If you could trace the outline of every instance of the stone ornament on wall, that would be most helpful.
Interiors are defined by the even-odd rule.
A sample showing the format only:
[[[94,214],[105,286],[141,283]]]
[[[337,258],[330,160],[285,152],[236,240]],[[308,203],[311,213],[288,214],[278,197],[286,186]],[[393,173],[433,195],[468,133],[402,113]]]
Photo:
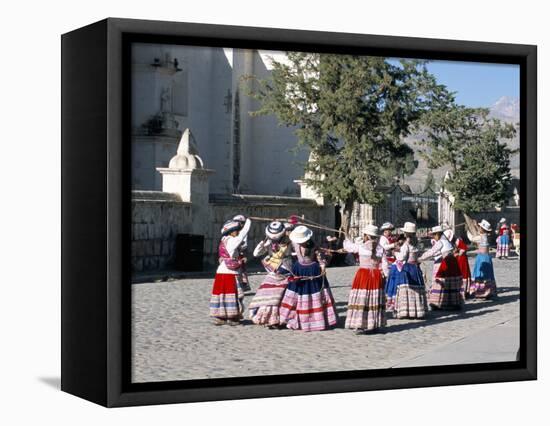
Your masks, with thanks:
[[[214,173],[214,170],[205,169],[203,161],[199,155],[198,149],[190,130],[186,129],[183,134],[179,143],[176,155],[170,160],[168,168],[157,168],[157,171],[162,174],[162,192],[175,193],[179,195],[182,201],[195,203],[195,208],[208,207],[202,205],[208,202],[209,187],[208,186],[208,175]]]
[[[203,161],[200,157],[196,143],[189,129],[186,129],[183,134],[179,143],[176,155],[170,160],[168,168],[173,169],[190,170],[199,169],[203,169],[204,165]]]

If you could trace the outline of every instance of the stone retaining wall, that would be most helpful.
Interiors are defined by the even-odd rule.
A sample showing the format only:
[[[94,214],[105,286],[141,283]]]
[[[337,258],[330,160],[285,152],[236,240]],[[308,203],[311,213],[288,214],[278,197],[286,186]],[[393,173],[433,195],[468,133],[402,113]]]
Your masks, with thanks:
[[[141,200],[132,199],[132,232],[131,253],[132,271],[137,272],[156,270],[160,270],[171,267],[175,259],[175,253],[176,235],[182,233],[192,233],[192,204],[174,200]]]
[[[333,227],[335,220],[333,206],[318,206],[314,201],[293,197],[222,195],[210,195],[209,208],[198,211],[192,203],[183,202],[174,194],[150,191],[134,191],[132,202],[132,272],[154,271],[173,268],[176,254],[176,235],[184,233],[204,236],[204,268],[213,268],[217,265],[220,230],[223,223],[238,214],[249,216],[272,218],[287,218],[293,214],[303,216],[307,219]],[[256,244],[265,237],[265,227],[268,221],[254,221],[248,236],[249,259]],[[319,242],[326,236],[327,232],[314,230],[314,239]]]

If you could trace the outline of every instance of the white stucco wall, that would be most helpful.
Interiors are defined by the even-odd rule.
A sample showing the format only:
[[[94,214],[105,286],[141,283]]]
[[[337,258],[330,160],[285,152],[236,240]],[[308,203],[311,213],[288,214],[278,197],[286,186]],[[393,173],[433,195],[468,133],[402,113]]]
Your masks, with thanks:
[[[139,136],[135,135],[133,139],[132,148],[132,171],[133,189],[142,190],[160,190],[162,187],[162,178],[155,168],[159,167],[167,167],[169,161],[174,155],[177,149],[179,140],[175,138],[160,136],[153,138],[145,136]]]
[[[230,162],[229,153],[231,114],[225,112],[224,99],[232,83],[232,69],[222,49],[166,45],[136,44],[133,49],[132,63],[132,125],[134,134],[133,143],[133,157],[134,189],[161,190],[161,180],[155,167],[167,167],[167,162],[176,152],[179,136],[168,137],[148,136],[143,135],[142,124],[161,111],[161,99],[163,89],[169,88],[171,92],[171,108],[180,132],[189,127],[193,133],[202,157],[209,167],[216,170],[216,175],[210,182],[212,192],[226,192]],[[171,60],[177,58],[181,71],[176,72],[165,66],[155,67],[151,65],[155,58],[159,58],[162,64],[168,54]],[[168,144],[172,144],[172,152],[163,153]],[[159,152],[158,143],[163,146]]]
[[[308,153],[303,149],[298,156],[289,151],[297,146],[297,139],[293,129],[285,126],[280,126],[275,115],[251,117],[249,113],[260,108],[259,102],[249,98],[248,110],[242,109],[242,120],[249,128],[246,150],[249,154],[249,161],[246,165],[246,183],[251,189],[252,193],[276,195],[282,194],[289,195],[299,195],[299,188],[293,181],[303,177],[303,164],[307,161]],[[255,51],[252,55],[252,73],[259,79],[266,79],[270,77],[271,69],[269,56],[271,52],[260,52]],[[279,60],[281,53],[272,52]]]
[[[307,159],[307,152],[297,156],[288,151],[296,145],[296,138],[292,129],[280,126],[274,116],[251,117],[249,113],[258,108],[257,102],[248,97],[240,84],[241,75],[252,74],[259,78],[268,78],[270,74],[270,56],[274,55],[280,61],[283,53],[245,50],[170,45],[136,44],[133,49],[132,92],[133,99],[132,124],[134,133],[132,155],[134,189],[147,190],[161,190],[161,177],[156,171],[156,167],[166,167],[169,160],[175,153],[179,137],[172,135],[155,136],[145,135],[141,125],[167,106],[160,101],[164,90],[168,87],[172,92],[171,103],[179,131],[190,128],[195,137],[200,154],[208,168],[216,171],[210,180],[210,193],[231,193],[232,188],[234,122],[240,122],[240,189],[242,193],[278,195],[298,194],[299,189],[293,181],[303,176],[303,164]],[[240,112],[238,120],[234,120],[234,108],[226,108],[228,90],[234,96],[239,90]],[[151,65],[157,57],[161,63],[177,58],[181,71],[176,72],[170,65],[157,67]]]

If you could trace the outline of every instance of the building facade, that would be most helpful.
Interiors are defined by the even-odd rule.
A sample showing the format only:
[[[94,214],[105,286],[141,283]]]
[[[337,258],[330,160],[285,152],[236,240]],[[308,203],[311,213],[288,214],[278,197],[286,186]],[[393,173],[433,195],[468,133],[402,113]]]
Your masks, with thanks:
[[[247,76],[263,79],[270,75],[271,61],[285,56],[281,53],[250,50],[151,44],[134,44],[132,56],[132,186],[134,190],[160,190],[163,184],[156,167],[165,167],[174,155],[184,129],[191,128],[204,162],[215,172],[210,181],[210,193],[230,193],[280,195],[298,195],[299,189],[293,181],[303,176],[303,165],[307,160],[308,153],[304,151],[295,155],[289,151],[295,149],[297,140],[292,128],[279,126],[274,116],[262,116],[252,117],[250,113],[258,109],[257,102],[247,94],[255,85]]]

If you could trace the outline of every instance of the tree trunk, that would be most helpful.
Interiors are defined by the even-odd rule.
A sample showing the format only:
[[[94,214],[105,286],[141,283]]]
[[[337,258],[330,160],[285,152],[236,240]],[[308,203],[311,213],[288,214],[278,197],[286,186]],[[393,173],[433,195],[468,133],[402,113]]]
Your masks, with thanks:
[[[479,228],[476,221],[467,214],[463,212],[462,213],[464,217],[464,222],[466,234],[469,240],[472,241],[477,237],[479,236]]]
[[[353,200],[347,200],[344,204],[340,209],[341,217],[341,223],[340,230],[349,236],[349,232],[351,224],[351,216],[353,211],[353,207],[354,203]]]

